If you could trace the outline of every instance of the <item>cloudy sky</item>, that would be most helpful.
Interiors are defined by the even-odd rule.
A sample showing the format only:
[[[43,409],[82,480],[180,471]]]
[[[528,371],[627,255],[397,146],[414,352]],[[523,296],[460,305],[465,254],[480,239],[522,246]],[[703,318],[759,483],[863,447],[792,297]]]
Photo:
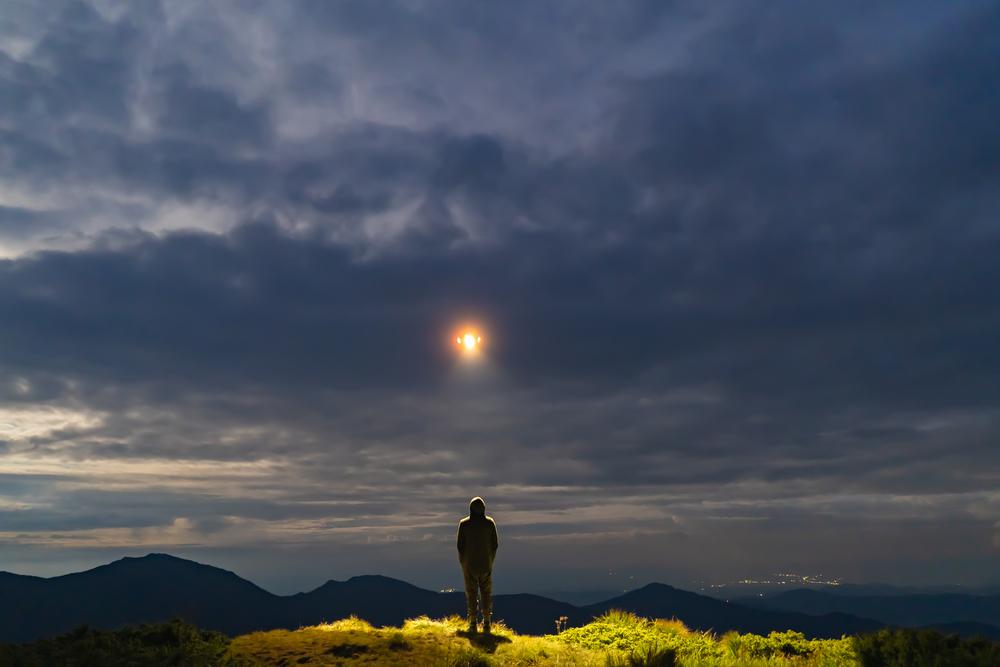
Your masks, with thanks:
[[[326,2],[6,1],[0,19],[0,570],[49,575],[161,550],[234,570],[279,593],[364,573],[383,573],[434,588],[459,584],[453,531],[471,496],[482,493],[500,526],[498,590],[623,587],[655,580],[681,585],[792,569],[862,581],[981,583],[1000,580],[1000,10],[983,2]],[[490,344],[476,364],[462,359],[451,345],[456,326],[481,325]]]

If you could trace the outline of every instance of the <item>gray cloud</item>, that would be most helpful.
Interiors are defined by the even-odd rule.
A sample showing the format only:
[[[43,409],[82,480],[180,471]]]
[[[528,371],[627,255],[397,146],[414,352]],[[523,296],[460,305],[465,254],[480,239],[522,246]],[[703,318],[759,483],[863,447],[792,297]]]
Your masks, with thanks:
[[[931,578],[995,579],[999,365],[993,333],[1000,327],[997,129],[997,13],[973,5],[850,7],[830,17],[814,6],[755,12],[741,5],[604,7],[353,4],[225,5],[71,3],[44,15],[20,6],[0,34],[0,100],[8,111],[0,132],[0,457],[0,535],[41,563],[99,561],[109,551],[160,548],[221,558],[280,586],[305,586],[362,565],[431,585],[447,583],[451,524],[469,494],[485,492],[510,542],[510,587],[545,581],[556,534],[578,540],[592,556],[571,564],[577,580],[612,569],[679,582],[794,566],[860,578],[917,576],[910,541],[945,528],[963,548],[928,546]],[[470,317],[488,326],[489,360],[473,372],[457,363],[446,344],[454,326]],[[879,531],[898,536],[896,551],[864,552]],[[301,549],[300,580],[280,572],[292,545]],[[403,564],[378,545],[403,540],[413,561]]]

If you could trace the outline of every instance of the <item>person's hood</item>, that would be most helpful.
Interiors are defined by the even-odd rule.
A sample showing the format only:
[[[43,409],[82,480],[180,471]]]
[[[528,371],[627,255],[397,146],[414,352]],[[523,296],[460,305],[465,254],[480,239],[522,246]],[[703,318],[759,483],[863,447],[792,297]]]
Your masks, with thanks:
[[[485,502],[482,498],[477,496],[470,501],[469,511],[471,516],[485,516]]]

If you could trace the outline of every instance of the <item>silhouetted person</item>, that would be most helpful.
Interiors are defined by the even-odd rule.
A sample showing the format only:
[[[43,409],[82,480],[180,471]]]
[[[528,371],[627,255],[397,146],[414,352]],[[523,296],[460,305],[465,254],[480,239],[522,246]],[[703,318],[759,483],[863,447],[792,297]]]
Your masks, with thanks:
[[[460,520],[457,537],[457,548],[463,572],[467,601],[469,628],[470,633],[476,633],[477,607],[483,612],[483,633],[490,633],[492,605],[492,583],[491,579],[493,563],[498,547],[498,535],[494,520],[485,514],[485,502],[481,497],[474,497],[470,503],[469,516]]]

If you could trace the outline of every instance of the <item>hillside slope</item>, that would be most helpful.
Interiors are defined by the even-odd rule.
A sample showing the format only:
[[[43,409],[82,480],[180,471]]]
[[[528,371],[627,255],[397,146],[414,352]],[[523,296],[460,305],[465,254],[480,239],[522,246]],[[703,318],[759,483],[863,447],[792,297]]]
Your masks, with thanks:
[[[152,554],[139,558],[127,558],[83,572],[49,578],[27,577],[6,573],[0,579],[0,641],[25,641],[66,632],[85,624],[105,628],[113,628],[136,623],[161,621],[179,617],[206,628],[233,634],[256,628],[272,627],[282,617],[281,599],[228,571],[161,554]]]

